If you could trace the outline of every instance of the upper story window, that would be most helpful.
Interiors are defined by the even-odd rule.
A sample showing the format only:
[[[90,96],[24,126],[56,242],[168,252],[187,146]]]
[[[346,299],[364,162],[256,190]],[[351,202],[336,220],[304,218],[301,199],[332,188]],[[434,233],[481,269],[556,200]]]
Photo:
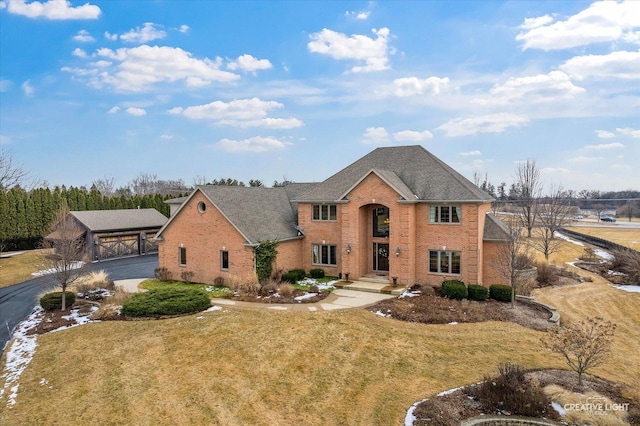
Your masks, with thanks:
[[[450,206],[430,206],[429,213],[429,223],[461,223],[461,205],[452,205]]]
[[[373,210],[373,228],[372,233],[373,237],[388,237],[390,228],[389,209],[386,207],[375,207]]]
[[[312,212],[313,210],[312,219],[315,221],[337,221],[337,207],[335,204],[331,205],[319,205],[315,204],[317,205],[313,205]]]

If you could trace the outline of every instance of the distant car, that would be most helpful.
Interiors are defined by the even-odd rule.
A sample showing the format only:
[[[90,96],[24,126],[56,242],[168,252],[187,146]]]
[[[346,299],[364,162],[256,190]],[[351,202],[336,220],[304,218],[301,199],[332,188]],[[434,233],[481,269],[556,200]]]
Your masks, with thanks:
[[[603,222],[616,222],[616,219],[612,217],[602,217],[600,220]]]
[[[579,220],[584,218],[583,215],[577,215],[573,218],[576,220]]]

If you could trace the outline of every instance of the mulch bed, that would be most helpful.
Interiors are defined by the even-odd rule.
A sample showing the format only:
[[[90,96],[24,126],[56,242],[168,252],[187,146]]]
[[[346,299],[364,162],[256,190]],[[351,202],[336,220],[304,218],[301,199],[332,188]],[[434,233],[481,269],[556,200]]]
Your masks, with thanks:
[[[477,399],[479,384],[474,384],[430,398],[418,404],[413,413],[416,418],[412,426],[436,425],[441,426],[457,426],[461,420],[481,415],[510,415],[510,413],[487,411]],[[637,401],[630,400],[622,395],[620,385],[589,375],[583,375],[583,386],[579,387],[577,383],[577,376],[575,372],[564,370],[546,369],[542,370],[532,370],[526,373],[527,379],[543,388],[551,384],[555,384],[569,391],[583,393],[593,391],[619,404],[629,403],[629,417],[630,424],[634,424],[640,414]],[[561,416],[550,406],[544,418],[556,421],[561,420]]]
[[[547,329],[551,324],[548,320],[551,315],[548,311],[541,307],[516,301],[513,307],[508,303],[491,300],[484,301],[454,300],[439,296],[434,288],[424,286],[420,288],[420,294],[413,297],[402,297],[384,300],[368,308],[368,310],[385,316],[404,321],[429,324],[470,323],[490,321],[505,321],[514,322],[528,328],[542,331]]]

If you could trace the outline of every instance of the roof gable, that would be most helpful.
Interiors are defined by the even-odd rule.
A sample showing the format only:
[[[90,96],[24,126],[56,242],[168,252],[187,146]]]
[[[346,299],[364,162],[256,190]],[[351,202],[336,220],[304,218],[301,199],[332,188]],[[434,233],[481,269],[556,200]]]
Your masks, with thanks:
[[[211,185],[197,187],[164,227],[159,231],[158,236],[175,220],[179,220],[181,211],[184,207],[196,193],[201,192],[245,239],[247,243],[253,245],[265,240],[276,240],[280,241],[298,237],[297,218],[285,188],[246,187]]]
[[[298,202],[339,201],[368,173],[373,170],[393,187],[404,198],[417,201],[487,202],[493,200],[487,193],[478,188],[471,182],[425,149],[421,145],[378,148],[317,185],[298,198]]]
[[[341,200],[347,198],[349,194],[363,182],[366,178],[372,174],[376,175],[395,191],[396,191],[401,198],[405,200],[411,200],[415,198],[412,192],[396,174],[392,171],[372,169],[355,182],[340,198]]]
[[[510,230],[508,226],[501,220],[494,215],[487,213],[483,231],[483,241],[510,241],[511,237]]]

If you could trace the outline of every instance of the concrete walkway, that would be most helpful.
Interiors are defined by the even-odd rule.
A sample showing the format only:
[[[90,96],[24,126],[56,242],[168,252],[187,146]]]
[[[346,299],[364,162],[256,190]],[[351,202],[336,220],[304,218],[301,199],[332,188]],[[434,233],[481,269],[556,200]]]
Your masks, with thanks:
[[[394,295],[342,289],[336,289],[326,298],[320,302],[312,303],[280,304],[271,304],[265,303],[236,301],[222,298],[216,298],[212,299],[212,304],[219,306],[244,309],[264,309],[278,311],[296,311],[313,312],[365,307],[386,299],[398,297]],[[137,286],[147,278],[140,279],[129,279],[116,281],[115,285],[130,293],[144,291]]]

